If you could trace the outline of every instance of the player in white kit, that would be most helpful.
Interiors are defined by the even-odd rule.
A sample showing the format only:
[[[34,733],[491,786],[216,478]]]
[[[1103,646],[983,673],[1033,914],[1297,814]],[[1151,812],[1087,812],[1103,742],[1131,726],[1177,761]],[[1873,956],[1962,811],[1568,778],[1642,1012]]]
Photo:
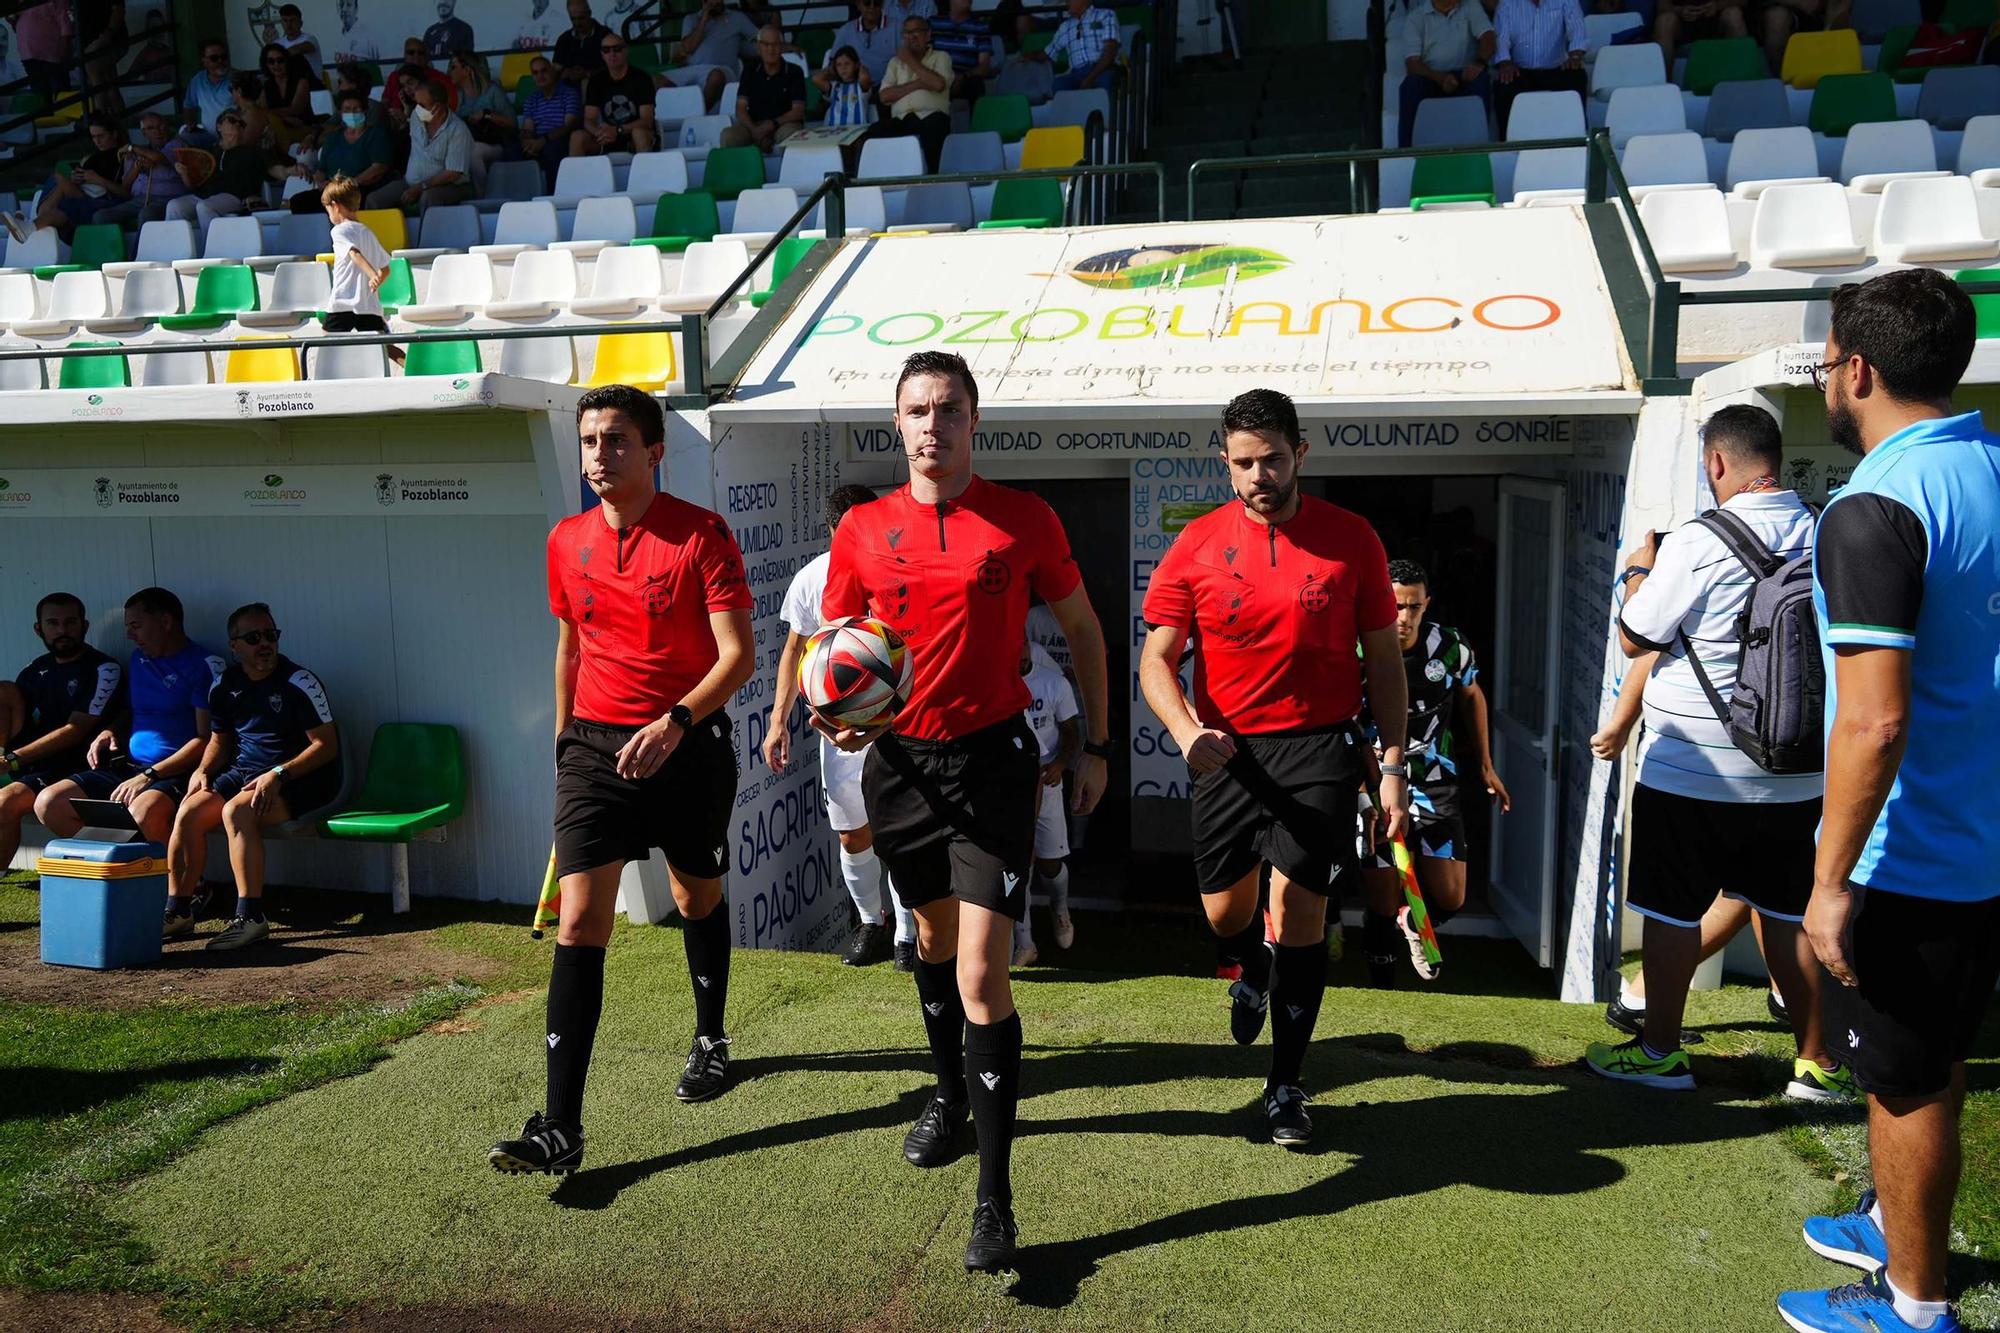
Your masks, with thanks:
[[[1063,774],[1081,752],[1083,735],[1080,710],[1074,690],[1052,656],[1031,637],[1023,645],[1020,668],[1033,700],[1025,714],[1038,744],[1041,785],[1034,838],[1035,886],[1045,887],[1052,910],[1057,947],[1066,949],[1074,940],[1068,908],[1068,873],[1064,858],[1069,854],[1068,811],[1063,792]],[[1030,966],[1038,957],[1031,926],[1033,891],[1031,887],[1029,907],[1015,927],[1012,966]]]
[[[914,914],[894,898],[873,845],[873,835],[862,799],[861,774],[865,753],[847,753],[822,737],[819,742],[821,775],[828,819],[838,838],[843,879],[860,918],[842,962],[860,967],[880,960],[887,952],[884,899],[895,913],[893,954],[897,971],[914,972],[916,931]],[[821,553],[800,569],[789,585],[779,616],[788,628],[788,638],[778,662],[773,706],[761,752],[774,773],[784,772],[791,762],[790,717],[798,694],[797,665],[806,640],[823,626],[821,602],[827,579],[831,553]],[[856,483],[835,487],[826,501],[826,517],[830,533],[852,506],[872,502],[875,492]]]

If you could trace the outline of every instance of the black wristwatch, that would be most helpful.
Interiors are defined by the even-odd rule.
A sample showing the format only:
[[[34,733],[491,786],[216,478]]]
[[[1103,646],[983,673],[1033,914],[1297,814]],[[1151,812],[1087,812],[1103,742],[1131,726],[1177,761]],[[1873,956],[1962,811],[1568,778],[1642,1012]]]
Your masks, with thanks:
[[[0,754],[0,762],[4,762],[5,769],[9,774],[18,773],[20,766],[18,756],[13,750],[9,749]]]
[[[144,777],[149,781],[157,780],[158,776],[153,766],[148,765],[141,768],[140,773]]]
[[[1114,751],[1113,743],[1108,737],[1104,742],[1086,742],[1083,747],[1083,753],[1090,756],[1108,760]]]
[[[695,723],[695,719],[690,709],[684,704],[677,704],[668,710],[667,720],[685,733],[691,731]]]

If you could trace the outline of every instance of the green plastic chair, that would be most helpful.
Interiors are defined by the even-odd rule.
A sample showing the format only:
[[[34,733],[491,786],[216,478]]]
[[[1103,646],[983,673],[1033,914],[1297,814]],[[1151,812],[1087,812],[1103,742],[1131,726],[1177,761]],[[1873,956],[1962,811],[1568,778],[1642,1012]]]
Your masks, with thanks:
[[[320,832],[329,839],[390,844],[394,854],[392,901],[395,912],[407,911],[409,895],[408,844],[430,830],[441,828],[462,816],[469,784],[459,732],[449,724],[383,723],[376,729],[362,788],[347,809],[322,821]]]
[[[1485,154],[1452,154],[1417,158],[1414,163],[1411,181],[1411,206],[1414,210],[1445,203],[1485,201],[1490,206],[1494,201],[1494,183],[1490,158]]]
[[[121,356],[65,358],[61,360],[58,387],[64,389],[93,389],[130,387],[129,358]],[[101,341],[81,341],[68,344],[74,347],[115,347],[124,345],[114,340]]]
[[[770,282],[766,288],[753,294],[751,299],[754,307],[761,308],[768,302],[782,283],[818,242],[814,239],[801,237],[789,237],[781,241],[773,256]]]
[[[1023,54],[1044,51],[1052,42],[1054,34],[1053,30],[1040,30],[1030,32],[1020,39],[1020,49]]]
[[[378,290],[377,295],[386,312],[392,312],[400,306],[416,304],[413,274],[409,259],[401,257],[392,257],[383,285]]]
[[[481,373],[482,367],[477,342],[470,340],[415,342],[408,345],[404,373],[405,377],[463,375]]]
[[[650,235],[636,239],[634,244],[647,244],[668,253],[684,251],[692,242],[712,240],[721,228],[715,197],[703,190],[680,194],[662,194],[656,203]]]
[[[1888,76],[1878,73],[1824,76],[1815,88],[1810,107],[1808,125],[1810,129],[1832,137],[1844,137],[1855,124],[1899,120],[1893,82]]]
[[[1971,294],[1969,298],[1975,311],[1976,327],[1976,339],[2000,338],[2000,294]],[[1977,282],[1988,283],[2000,280],[2000,270],[1988,269],[1957,270],[1952,276],[1959,283]]]
[[[659,47],[651,43],[635,43],[630,45],[629,58],[631,66],[651,75],[659,72],[662,67],[662,60]]]
[[[1754,38],[1699,39],[1689,44],[1683,89],[1700,96],[1710,95],[1718,83],[1726,81],[1760,80],[1769,77],[1762,50]]]
[[[99,269],[105,264],[125,261],[127,257],[123,230],[116,224],[85,224],[77,227],[72,240],[69,261],[61,264],[37,266],[34,270],[36,277],[48,282],[60,273]]]
[[[517,115],[524,111],[527,99],[536,90],[532,75],[522,75],[517,79],[513,93],[513,105]]]
[[[260,309],[255,273],[245,264],[225,264],[202,268],[198,275],[194,306],[186,314],[161,316],[158,322],[161,327],[174,330],[187,330],[219,327],[236,313]]]
[[[744,190],[762,187],[766,183],[763,153],[752,144],[739,147],[715,148],[707,155],[702,190],[718,200],[735,200]]]
[[[1064,207],[1060,182],[1052,178],[1003,178],[995,186],[989,220],[980,224],[980,228],[1021,227],[1051,228],[1061,225]]]
[[[810,68],[816,70],[823,66],[833,46],[834,31],[824,28],[798,30],[793,41],[804,55]]]
[[[974,133],[990,131],[999,133],[1004,142],[1017,142],[1033,127],[1031,109],[1025,95],[989,95],[980,99],[974,106],[971,127]],[[1023,49],[1031,49],[1024,38]]]

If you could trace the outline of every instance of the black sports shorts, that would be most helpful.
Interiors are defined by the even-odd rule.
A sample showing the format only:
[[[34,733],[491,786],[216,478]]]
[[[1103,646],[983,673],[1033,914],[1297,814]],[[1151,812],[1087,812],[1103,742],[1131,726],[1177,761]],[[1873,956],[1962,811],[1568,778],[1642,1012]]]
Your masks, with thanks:
[[[869,748],[862,775],[863,800],[874,834],[874,842],[903,906],[913,909],[951,895],[1019,921],[1025,916],[1039,791],[1039,748],[1025,720],[1017,716],[957,739],[938,741],[884,735]]]
[[[1853,921],[1851,963],[1859,985],[1851,989],[1828,978],[1824,983],[1829,1041],[1866,1091],[1881,1096],[1931,1096],[1947,1089],[1953,1065],[1969,1058],[2000,979],[2000,898],[1968,903],[1928,899],[1869,888]]]
[[[576,719],[557,737],[557,775],[554,825],[557,875],[562,876],[618,862],[648,859],[652,847],[660,847],[670,868],[688,878],[719,878],[728,870],[728,825],[736,793],[737,763],[729,718],[719,710],[695,722],[659,770],[646,779],[631,780],[616,773],[616,755],[640,728]]]
[[[76,784],[82,797],[91,800],[110,800],[118,786],[140,773],[142,767],[127,757],[114,757],[101,768],[84,770],[70,775],[68,780]],[[187,775],[178,777],[153,779],[144,787],[144,792],[162,791],[176,803],[185,797]]]
[[[1323,894],[1334,892],[1342,874],[1356,866],[1355,814],[1363,776],[1362,738],[1352,724],[1306,732],[1236,736],[1236,753],[1220,770],[1194,776],[1191,806],[1195,862],[1202,893],[1222,891],[1266,861],[1295,883]]]
[[[1802,920],[1811,895],[1821,799],[1771,803],[1723,802],[1684,796],[1640,785],[1634,790],[1632,842],[1626,904],[1641,914],[1681,926],[1696,927],[1719,893],[1746,903],[1763,915],[1796,923]]]
[[[280,792],[290,819],[299,819],[322,809],[338,798],[340,782],[339,760],[298,777],[281,779]],[[248,783],[269,770],[264,768],[233,767],[212,779],[210,789],[226,800],[238,795]]]

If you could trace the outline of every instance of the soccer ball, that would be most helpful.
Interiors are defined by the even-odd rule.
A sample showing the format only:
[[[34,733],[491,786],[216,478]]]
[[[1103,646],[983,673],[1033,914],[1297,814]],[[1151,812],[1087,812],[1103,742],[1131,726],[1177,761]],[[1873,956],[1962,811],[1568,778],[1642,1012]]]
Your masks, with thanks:
[[[910,699],[915,663],[902,637],[886,623],[865,615],[831,622],[807,640],[799,662],[798,676],[802,697],[816,715],[831,726],[866,730],[892,721]]]

